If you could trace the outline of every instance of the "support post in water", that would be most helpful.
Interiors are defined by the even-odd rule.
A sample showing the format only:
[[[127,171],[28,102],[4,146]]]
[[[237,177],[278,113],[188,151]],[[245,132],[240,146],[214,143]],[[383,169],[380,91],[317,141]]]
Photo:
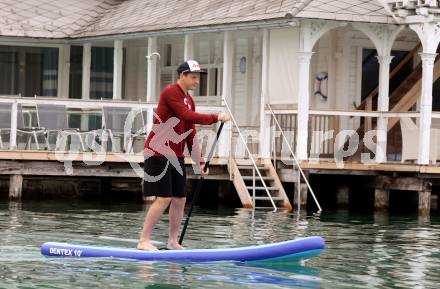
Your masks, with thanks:
[[[294,195],[294,201],[293,208],[299,208],[302,210],[306,209],[307,205],[307,197],[308,189],[307,184],[303,183],[300,183],[299,188],[300,193],[300,197],[299,201],[300,203],[298,207],[298,189],[295,190]]]
[[[418,205],[418,210],[419,216],[424,216],[422,217],[429,216],[430,212],[431,204],[430,205],[431,199],[431,191],[429,190],[425,190],[423,191],[419,191],[418,194],[418,200],[419,198]]]
[[[389,207],[389,190],[387,189],[382,189],[376,188],[375,191],[375,210],[378,211],[387,211]]]
[[[349,187],[347,186],[341,186],[338,188],[337,195],[337,205],[338,209],[347,209],[349,205]]]
[[[22,196],[22,190],[23,180],[23,176],[21,175],[12,175],[10,176],[9,187],[9,200],[16,201],[20,201]]]

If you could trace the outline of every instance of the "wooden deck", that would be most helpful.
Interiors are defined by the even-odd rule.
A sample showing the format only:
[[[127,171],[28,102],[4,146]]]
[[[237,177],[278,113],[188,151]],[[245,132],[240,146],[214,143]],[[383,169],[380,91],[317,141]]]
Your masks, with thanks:
[[[101,176],[135,177],[135,173],[120,169],[125,167],[129,170],[133,170],[125,165],[130,163],[139,164],[143,163],[143,156],[138,154],[134,155],[118,153],[108,153],[104,154],[94,153],[80,153],[58,152],[59,153],[44,151],[18,151],[0,150],[0,174],[22,174],[27,175],[31,174],[42,175],[68,175],[64,170],[64,166],[63,162],[72,161],[74,168],[73,176],[90,176],[92,173]],[[407,163],[394,162],[371,164],[352,162],[345,162],[343,166],[331,161],[322,161],[318,163],[306,161],[299,163],[304,170],[312,174],[341,174],[364,175],[374,175],[381,172],[389,172],[422,174],[437,175],[440,177],[440,165],[422,165]],[[228,163],[228,159],[214,157],[211,161],[212,167],[226,167]],[[289,170],[294,170],[293,166],[285,166],[276,168],[284,172],[280,174],[283,181],[289,181],[290,177],[285,176]],[[188,167],[193,163],[190,157],[185,157],[185,163]],[[221,179],[225,179],[228,170],[217,176]],[[237,160],[241,164],[246,164],[250,161],[242,160]],[[215,176],[209,176],[209,178],[215,178]],[[46,162],[46,166],[41,164]]]
[[[128,162],[143,163],[144,159],[143,155],[139,154],[110,153],[85,153],[81,152],[77,153],[67,152],[58,152],[56,153],[52,151],[12,150],[14,151],[6,150],[0,150],[0,160],[14,160],[19,161],[23,160],[44,161],[57,161],[61,162],[66,161],[86,161],[90,162],[95,161],[124,163]],[[227,164],[227,159],[213,158],[211,164],[218,165],[222,165]],[[190,157],[185,157],[185,163],[190,164],[192,163]]]
[[[311,173],[336,173],[340,174],[344,173],[359,174],[368,174],[370,171],[372,175],[376,172],[403,172],[425,174],[439,174],[440,178],[440,165],[422,165],[406,163],[395,162],[372,164],[358,163],[352,162],[348,163],[344,163],[343,167],[338,167],[338,164],[334,162],[322,162],[316,163],[303,161],[300,164],[303,169],[308,171]]]
[[[93,176],[102,177],[139,178],[130,163],[139,165],[143,163],[144,159],[142,155],[133,155],[113,153],[100,154],[94,153],[78,153],[58,152],[58,156],[55,152],[33,151],[9,151],[1,150],[0,155],[0,175],[57,176],[88,177]],[[230,180],[226,169],[227,159],[213,158],[211,162],[212,166],[210,172],[206,179]],[[192,161],[191,158],[185,158],[185,163],[187,166],[187,174],[190,179],[197,177],[191,168]],[[65,168],[65,162],[72,163],[72,171],[68,172]]]
[[[45,182],[49,182],[57,180],[67,180],[71,177],[77,177],[71,181],[82,180],[89,182],[92,177],[104,184],[108,180],[113,180],[117,183],[125,184],[132,183],[139,190],[139,180],[142,173],[143,156],[112,153],[103,154],[81,153],[70,154],[61,152],[37,151],[8,151],[2,150],[0,154],[0,176],[9,177],[9,199],[21,199],[23,178],[31,179],[36,177]],[[364,183],[358,186],[365,186],[375,191],[375,209],[380,210],[388,208],[390,190],[398,190],[417,191],[419,195],[419,214],[424,215],[429,215],[430,202],[431,198],[435,198],[432,202],[437,203],[437,194],[431,196],[432,186],[440,186],[440,166],[434,165],[421,165],[406,163],[367,164],[354,162],[344,163],[343,167],[332,161],[311,162],[303,161],[301,166],[307,175],[340,175],[365,176]],[[230,181],[231,179],[228,169],[228,158],[212,158],[211,163],[210,174],[205,179],[221,181]],[[297,170],[291,165],[278,163],[276,167],[279,178],[282,182],[296,182]],[[338,199],[348,199],[347,182],[343,180],[338,190]],[[195,179],[199,177],[193,171],[191,158],[185,158],[188,179]],[[249,164],[249,160],[237,159],[237,163],[241,165]],[[306,193],[302,199],[305,206]],[[345,192],[344,198],[340,197],[341,192]],[[347,201],[341,203],[340,206],[347,205]],[[133,168],[138,168],[138,174]]]

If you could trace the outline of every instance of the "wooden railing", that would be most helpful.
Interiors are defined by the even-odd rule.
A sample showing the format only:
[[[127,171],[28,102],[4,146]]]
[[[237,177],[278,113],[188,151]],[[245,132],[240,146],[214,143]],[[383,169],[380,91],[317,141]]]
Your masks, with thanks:
[[[311,122],[310,120],[311,127],[309,127],[309,138],[311,139],[309,151],[311,156],[318,156],[324,158],[332,157],[334,153],[334,137],[338,134],[339,130],[339,116],[333,115],[311,115]],[[331,132],[331,136],[325,134]]]
[[[351,111],[333,111],[309,110],[309,127],[308,154],[311,159],[317,158],[322,159],[335,157],[335,149],[342,149],[335,143],[338,133],[343,131],[349,137],[356,132],[356,126],[365,118],[370,118],[374,120],[383,117],[391,121],[398,122],[402,119],[412,118],[413,121],[420,117],[420,112],[403,112]],[[402,133],[399,126],[395,129],[387,132],[387,161],[401,161],[402,149],[416,151],[418,149],[412,145],[402,141]],[[288,137],[294,151],[296,150],[296,138],[297,132],[296,128],[297,114],[297,110],[279,110],[274,110],[277,119]],[[364,153],[370,153],[370,158],[375,157],[375,151],[371,151],[377,144],[377,137],[373,129],[373,134],[366,134],[358,135],[358,148]],[[279,134],[272,132],[272,151],[277,159],[286,155],[287,151],[283,152]],[[345,162],[362,162],[362,157],[354,153],[354,154],[343,158]],[[437,139],[440,133],[431,135],[431,146],[440,142],[440,139]],[[433,112],[432,118],[437,124],[440,123],[440,113]],[[365,141],[370,141],[370,147],[363,147]],[[433,125],[432,129],[439,130],[440,128]],[[342,144],[343,150],[347,150],[347,146]],[[415,133],[416,143],[419,134]],[[416,124],[414,129],[419,130]],[[356,155],[355,158],[350,157]]]
[[[275,112],[276,117],[293,150],[296,151],[296,145],[297,141],[296,137],[297,127],[297,112],[291,113],[292,112],[280,113]],[[286,156],[290,158],[290,153],[286,147],[284,147],[284,143],[280,133],[275,128],[275,131],[272,131],[271,143],[272,151],[272,155],[277,158]],[[275,123],[273,119],[271,119],[271,127],[276,128]],[[270,114],[267,116],[271,116]]]
[[[259,154],[259,127],[253,126],[240,126],[240,130],[252,155],[255,156]],[[235,128],[232,129],[231,152],[231,156],[235,158],[240,158],[246,159],[250,157],[246,150],[242,141],[240,140],[238,130]]]
[[[325,135],[332,130],[334,136],[339,132],[339,117],[336,115],[326,115],[312,114],[310,118],[308,130],[309,144],[309,149],[310,155],[324,157],[324,158],[333,156],[334,144],[333,137],[329,138]],[[287,112],[280,112],[275,111],[275,115],[293,150],[296,150],[296,145],[297,141],[296,137],[297,133],[297,115],[295,111]],[[277,157],[289,155],[289,153],[284,145],[279,133],[275,131],[273,134],[272,145],[273,153],[275,153]],[[274,127],[273,123],[271,126]]]

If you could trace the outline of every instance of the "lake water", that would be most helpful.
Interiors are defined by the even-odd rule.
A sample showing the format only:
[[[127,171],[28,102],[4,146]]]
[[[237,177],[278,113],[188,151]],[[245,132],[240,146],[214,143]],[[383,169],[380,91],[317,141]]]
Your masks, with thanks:
[[[195,209],[184,243],[189,248],[214,248],[261,244],[309,236],[321,236],[325,238],[327,248],[322,254],[296,266],[260,267],[231,262],[223,262],[204,264],[178,264],[159,262],[147,262],[117,259],[82,258],[76,259],[48,258],[40,255],[39,247],[43,242],[54,241],[132,247],[136,244],[129,240],[137,238],[145,215],[145,206],[133,204],[121,204],[105,205],[93,203],[57,202],[26,202],[22,204],[0,202],[0,288],[440,288],[440,219],[437,214],[429,219],[420,219],[416,216],[362,215],[345,212],[325,212],[321,214],[298,215],[284,211],[274,212],[243,209]],[[167,221],[164,217],[158,225],[153,239],[166,242],[167,230]]]

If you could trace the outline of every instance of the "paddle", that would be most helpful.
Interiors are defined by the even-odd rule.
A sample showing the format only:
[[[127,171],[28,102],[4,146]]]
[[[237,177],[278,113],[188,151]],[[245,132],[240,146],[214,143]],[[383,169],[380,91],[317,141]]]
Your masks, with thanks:
[[[194,207],[201,189],[204,179],[203,174],[199,179],[197,184],[191,204],[186,218],[185,223],[180,236],[179,243],[181,245],[183,241],[186,230]],[[224,124],[224,122],[221,122],[220,126],[217,132],[216,139],[215,139],[208,156],[208,158],[205,164],[203,171],[205,172],[208,170],[210,162],[220,135]]]

